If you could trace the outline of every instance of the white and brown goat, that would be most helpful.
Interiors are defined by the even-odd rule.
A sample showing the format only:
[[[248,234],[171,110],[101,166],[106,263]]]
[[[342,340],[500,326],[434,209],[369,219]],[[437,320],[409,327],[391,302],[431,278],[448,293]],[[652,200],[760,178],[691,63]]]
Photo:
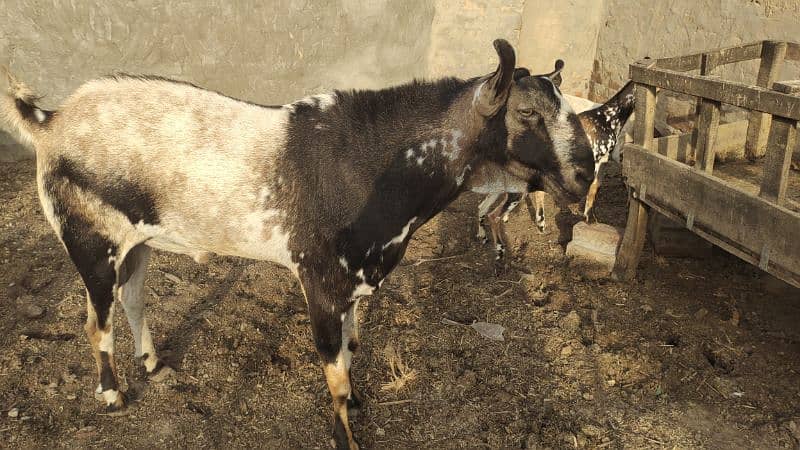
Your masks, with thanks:
[[[401,259],[412,234],[465,190],[474,169],[488,162],[523,179],[538,177],[549,187],[574,197],[585,195],[595,170],[587,136],[574,133],[580,126],[551,81],[527,76],[514,80],[515,54],[508,42],[499,39],[494,43],[501,63],[493,74],[466,80],[448,78],[432,82],[418,82],[376,91],[337,91],[281,106],[263,106],[238,100],[182,82],[146,76],[115,76],[86,82],[54,112],[37,108],[34,97],[22,84],[11,79],[11,95],[2,98],[1,111],[18,133],[36,149],[38,194],[45,214],[83,279],[87,293],[87,335],[95,357],[102,395],[110,412],[125,408],[125,397],[118,387],[112,321],[115,298],[121,303],[133,331],[136,353],[149,374],[159,370],[160,362],[144,316],[143,282],[151,248],[191,255],[200,262],[210,254],[231,255],[279,263],[299,279],[308,307],[316,349],[321,357],[334,408],[334,438],[338,448],[357,448],[348,423],[347,407],[358,402],[349,377],[352,355],[358,346],[357,304],[359,296],[372,294]],[[553,133],[552,124],[568,128]]]

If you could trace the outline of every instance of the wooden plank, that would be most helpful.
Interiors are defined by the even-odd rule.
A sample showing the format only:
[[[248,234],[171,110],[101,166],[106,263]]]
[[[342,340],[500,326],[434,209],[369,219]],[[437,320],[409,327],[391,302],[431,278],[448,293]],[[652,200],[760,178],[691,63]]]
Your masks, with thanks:
[[[710,234],[724,238],[761,262],[767,257],[766,268],[771,266],[800,277],[800,214],[746,192],[724,181],[633,144],[627,144],[624,151],[623,170],[629,187],[637,191],[646,190],[646,196],[643,200],[649,205],[658,204],[691,219],[691,229],[699,228]]]
[[[718,132],[720,113],[720,103],[713,100],[702,99],[701,104],[699,117],[696,126],[695,141],[695,145],[697,168],[709,174],[713,172],[714,161],[715,157],[714,149],[714,145]]]
[[[800,94],[800,80],[786,80],[773,83],[772,89],[778,92],[786,94],[795,95]]]
[[[764,88],[771,88],[776,79],[782,66],[787,49],[787,42],[765,41],[762,49],[761,62],[756,82],[756,86]],[[753,160],[758,157],[763,156],[766,147],[771,118],[769,115],[760,112],[752,111],[749,114],[749,124],[746,142],[745,143],[745,155],[748,159]]]
[[[682,72],[701,69],[702,55],[707,54],[712,55],[718,66],[723,65],[760,58],[762,49],[762,43],[761,41],[733,47],[727,47],[695,54],[666,58],[661,58],[656,60],[656,67]]]
[[[694,147],[695,143],[694,132],[690,132],[671,135],[654,139],[654,148],[658,153],[680,162],[687,162],[687,157],[694,154]],[[743,120],[735,122],[720,124],[718,128],[717,136],[715,140],[715,154],[729,150],[733,147],[742,147],[747,126],[747,120]]]
[[[776,92],[772,90],[731,81],[725,81],[662,69],[641,67],[635,64],[630,66],[630,78],[636,82],[698,97],[702,97],[743,108],[765,112],[800,121],[800,98]]]
[[[755,255],[750,252],[743,250],[736,244],[721,236],[715,234],[697,226],[693,226],[692,231],[700,237],[747,262],[753,265],[758,266],[760,262],[760,255]],[[800,276],[795,272],[790,272],[773,264],[768,264],[766,271],[788,283],[800,288]],[[654,201],[649,204],[651,210],[677,222],[685,222],[685,215],[663,206]]]
[[[800,61],[800,44],[793,42],[787,42],[787,50],[785,60]]]
[[[634,278],[644,244],[646,235],[648,212],[646,205],[639,200],[636,192],[629,190],[629,209],[625,232],[617,256],[613,273],[614,277],[621,280],[629,281]],[[634,124],[634,142],[643,148],[652,149],[654,141],[653,134],[655,119],[656,89],[652,86],[637,84],[635,88],[636,103],[635,108],[636,120]]]
[[[656,91],[655,87],[638,84],[635,87],[635,110],[636,118],[633,129],[633,138],[635,143],[649,149],[652,148],[652,143],[654,135]]]
[[[797,122],[779,117],[773,117],[764,163],[761,187],[759,195],[763,198],[784,206],[789,177],[789,171],[793,152],[797,138]]]

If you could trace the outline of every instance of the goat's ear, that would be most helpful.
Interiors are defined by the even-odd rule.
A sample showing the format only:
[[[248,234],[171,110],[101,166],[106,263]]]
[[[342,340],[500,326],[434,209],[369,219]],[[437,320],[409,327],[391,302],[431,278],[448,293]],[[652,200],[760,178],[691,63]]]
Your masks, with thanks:
[[[490,117],[497,113],[505,104],[513,79],[515,63],[515,53],[513,48],[506,40],[500,39],[494,40],[494,46],[499,58],[499,62],[497,70],[483,83],[477,98],[476,108],[480,114],[486,117]]]
[[[546,75],[545,76],[551,80],[555,86],[560,87],[562,80],[561,72],[565,65],[563,60],[557,59],[554,65],[554,71]]]
[[[513,79],[515,82],[520,80],[520,79],[528,77],[531,75],[530,72],[527,68],[518,68],[514,70]]]

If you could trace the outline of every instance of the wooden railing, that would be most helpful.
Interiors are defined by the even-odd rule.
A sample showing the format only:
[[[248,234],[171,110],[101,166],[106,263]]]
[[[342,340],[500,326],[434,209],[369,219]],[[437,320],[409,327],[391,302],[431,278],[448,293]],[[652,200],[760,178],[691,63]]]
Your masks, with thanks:
[[[784,60],[800,61],[800,45],[792,42],[764,41],[690,55],[656,60],[645,59],[630,66],[630,77],[635,82],[636,108],[633,143],[624,146],[623,173],[627,180],[630,202],[626,232],[618,253],[615,275],[622,279],[633,279],[644,242],[649,208],[685,224],[687,228],[709,241],[800,288],[800,209],[788,208],[786,195],[792,152],[797,144],[798,124],[800,120],[800,81],[776,83],[776,77]],[[720,111],[722,103],[748,109],[748,124],[744,154],[751,159],[764,155],[763,175],[757,195],[714,176],[715,144],[720,126]],[[696,97],[698,102],[696,123],[691,139],[695,163],[692,167],[678,160],[669,147],[654,140],[656,94],[659,88]],[[711,73],[720,66],[754,59],[762,60],[755,85],[722,80]],[[701,71],[699,75],[684,73],[693,70]]]

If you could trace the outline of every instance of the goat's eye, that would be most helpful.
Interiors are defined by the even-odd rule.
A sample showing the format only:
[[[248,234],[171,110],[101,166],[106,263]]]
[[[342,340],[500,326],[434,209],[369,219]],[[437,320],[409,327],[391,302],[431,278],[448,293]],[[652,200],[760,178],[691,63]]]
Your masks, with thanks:
[[[533,115],[534,112],[533,109],[529,108],[520,108],[522,109],[518,109],[518,113],[523,116],[525,117],[529,117]]]

